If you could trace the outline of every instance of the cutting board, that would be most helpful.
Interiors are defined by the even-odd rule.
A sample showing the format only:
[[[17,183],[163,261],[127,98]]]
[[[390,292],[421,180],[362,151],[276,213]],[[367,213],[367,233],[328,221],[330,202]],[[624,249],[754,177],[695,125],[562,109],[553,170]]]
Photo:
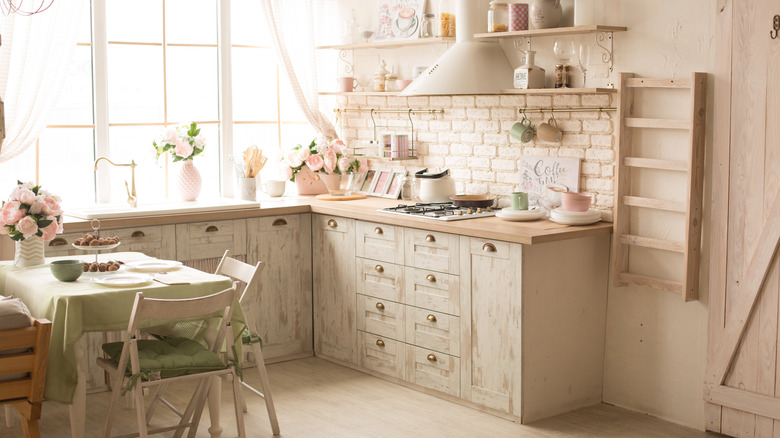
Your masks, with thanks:
[[[354,194],[340,196],[336,196],[328,194],[320,194],[315,197],[319,200],[332,201],[344,201],[364,199],[368,196],[366,194],[358,193],[352,193]]]

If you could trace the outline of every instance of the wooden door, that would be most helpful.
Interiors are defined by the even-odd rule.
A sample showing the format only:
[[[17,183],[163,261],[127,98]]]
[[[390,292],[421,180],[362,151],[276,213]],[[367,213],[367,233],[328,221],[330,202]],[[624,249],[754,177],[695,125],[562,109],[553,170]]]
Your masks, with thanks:
[[[263,355],[268,363],[304,356],[311,356],[313,352],[311,260],[311,216],[307,214],[275,216],[247,219],[247,262],[253,265],[260,261],[266,263],[256,291],[249,291],[242,304],[245,312],[252,312],[254,319],[259,326],[252,329],[263,339]]]
[[[716,41],[715,114],[713,164],[709,313],[709,348],[705,390],[707,429],[732,436],[780,437],[780,363],[778,327],[780,276],[780,263],[775,253],[780,233],[780,86],[777,76],[780,59],[780,37],[772,39],[773,17],[780,13],[780,3],[776,0],[745,0],[740,2],[719,1]]]

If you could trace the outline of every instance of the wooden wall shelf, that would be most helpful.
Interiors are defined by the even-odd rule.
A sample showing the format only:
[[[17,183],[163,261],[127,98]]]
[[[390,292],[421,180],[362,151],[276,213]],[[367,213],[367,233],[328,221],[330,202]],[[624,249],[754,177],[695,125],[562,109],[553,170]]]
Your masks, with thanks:
[[[544,88],[542,89],[503,89],[498,95],[560,95],[583,94],[613,94],[617,93],[617,89],[607,88]],[[401,92],[319,92],[318,95],[349,96],[399,96]]]
[[[536,29],[520,31],[485,33],[475,34],[474,38],[497,39],[505,39],[521,37],[525,38],[532,37],[555,36],[576,35],[593,33],[612,32],[618,32],[627,31],[627,27],[598,25],[585,25],[583,26],[565,27],[545,29]]]
[[[394,48],[445,43],[455,43],[455,37],[433,37],[431,38],[422,38],[406,40],[385,41],[350,44],[329,45],[317,46],[316,49],[331,49],[344,50],[367,49],[375,49]]]

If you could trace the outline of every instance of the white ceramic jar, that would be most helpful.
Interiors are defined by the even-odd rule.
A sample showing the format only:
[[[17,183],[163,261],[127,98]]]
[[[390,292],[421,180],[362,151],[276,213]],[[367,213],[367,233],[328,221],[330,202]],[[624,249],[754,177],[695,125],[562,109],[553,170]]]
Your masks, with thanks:
[[[560,25],[563,15],[562,6],[561,8],[560,0],[533,0],[530,5],[529,16],[531,27],[538,29],[556,28]]]

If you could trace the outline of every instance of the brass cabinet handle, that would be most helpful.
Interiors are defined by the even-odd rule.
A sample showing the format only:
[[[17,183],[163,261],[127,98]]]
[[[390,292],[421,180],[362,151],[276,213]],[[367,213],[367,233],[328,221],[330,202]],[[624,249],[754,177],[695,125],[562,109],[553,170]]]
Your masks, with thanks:
[[[384,269],[382,265],[376,265],[374,269],[378,272],[384,272]]]
[[[436,362],[437,360],[436,356],[433,354],[428,354],[427,356],[427,360],[432,362]]]
[[[218,232],[219,230],[217,226],[211,225],[207,227],[205,231],[208,232]]]
[[[287,225],[287,221],[284,219],[280,218],[273,221],[272,226],[282,226]]]
[[[131,238],[140,238],[145,237],[145,233],[143,231],[137,230],[138,231],[134,231],[131,235]]]
[[[431,322],[436,322],[437,320],[436,316],[432,314],[429,314],[426,319]]]
[[[430,234],[428,234],[425,239],[428,242],[436,242],[436,240],[434,236]]]
[[[485,243],[482,248],[483,251],[490,252],[495,252],[497,251],[495,246],[491,243]]]
[[[331,228],[336,228],[338,226],[337,222],[333,219],[329,219],[331,220],[328,220],[327,225]]]
[[[374,233],[379,235],[383,234],[383,229],[381,227],[377,227],[374,229]]]
[[[57,237],[49,242],[49,246],[52,247],[67,245],[67,240],[61,237]]]
[[[430,282],[435,282],[437,281],[436,277],[432,274],[429,274],[426,276],[426,280]]]
[[[384,310],[385,308],[384,304],[380,302],[377,302],[376,307],[379,310]]]
[[[385,346],[385,342],[383,340],[379,339],[376,341],[376,345],[380,347],[384,347]]]

